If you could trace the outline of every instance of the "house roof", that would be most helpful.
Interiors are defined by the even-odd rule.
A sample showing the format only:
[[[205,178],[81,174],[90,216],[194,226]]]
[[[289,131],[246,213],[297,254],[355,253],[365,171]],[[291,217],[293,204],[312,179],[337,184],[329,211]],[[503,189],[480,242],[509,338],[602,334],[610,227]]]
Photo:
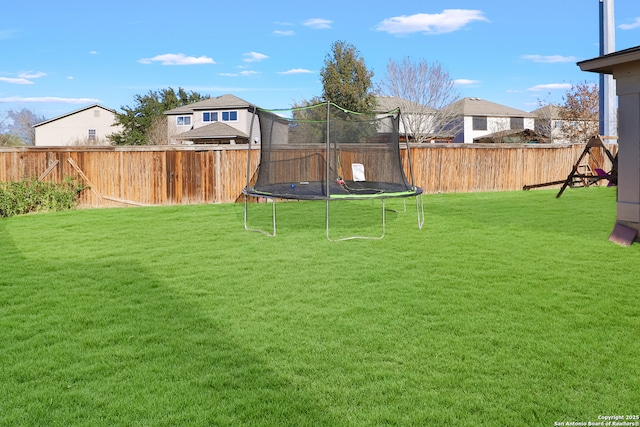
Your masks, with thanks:
[[[620,64],[635,62],[640,62],[640,46],[630,48],[615,52],[592,59],[579,62],[577,64],[582,71],[588,71],[609,74],[613,74],[614,67]]]
[[[227,124],[219,122],[214,122],[214,123],[201,127],[187,131],[188,132],[181,133],[175,136],[176,139],[188,140],[209,139],[243,138],[247,139],[249,136],[243,132]]]
[[[503,130],[472,139],[474,143],[519,142],[537,142],[541,143],[549,141],[537,132],[531,129],[516,129],[514,130]]]
[[[34,128],[45,124],[50,123],[75,114],[97,107],[105,110],[115,114],[116,112],[115,110],[107,108],[98,104],[94,104],[87,106],[74,111],[70,112],[64,114],[44,121],[33,125]]]
[[[560,111],[561,107],[557,105],[549,104],[530,112],[537,117],[548,118],[556,119],[560,117]]]
[[[376,112],[382,113],[392,111],[398,108],[400,108],[403,113],[413,113],[417,112],[424,113],[425,109],[428,110],[432,110],[432,109],[424,105],[408,100],[397,97],[383,96],[376,96],[377,105]]]
[[[468,97],[460,100],[452,104],[452,106],[458,115],[469,116],[505,117],[516,117],[535,118],[534,114],[499,104],[477,98]]]
[[[215,110],[235,108],[248,108],[253,106],[253,105],[242,99],[230,94],[227,94],[207,99],[197,102],[172,109],[163,113],[168,115],[175,114],[190,114],[198,110]]]

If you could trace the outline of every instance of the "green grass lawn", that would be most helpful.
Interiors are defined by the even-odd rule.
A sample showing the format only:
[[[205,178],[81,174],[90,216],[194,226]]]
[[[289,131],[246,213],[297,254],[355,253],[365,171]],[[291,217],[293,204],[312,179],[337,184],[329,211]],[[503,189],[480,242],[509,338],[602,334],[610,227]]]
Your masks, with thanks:
[[[424,196],[426,221],[422,230],[417,230],[414,200],[409,200],[405,214],[402,200],[388,201],[386,237],[380,241],[358,240],[331,243],[324,236],[324,202],[287,202],[278,204],[278,235],[272,238],[243,230],[242,204],[83,210],[0,219],[0,426],[145,426],[208,425],[328,426],[421,425],[553,426],[555,422],[598,421],[598,416],[640,414],[640,245],[621,247],[607,241],[615,220],[615,188],[568,189],[559,200],[552,191],[432,195]],[[378,201],[332,202],[332,233],[378,232],[380,210]],[[252,204],[249,219],[256,225],[269,227],[270,204]]]

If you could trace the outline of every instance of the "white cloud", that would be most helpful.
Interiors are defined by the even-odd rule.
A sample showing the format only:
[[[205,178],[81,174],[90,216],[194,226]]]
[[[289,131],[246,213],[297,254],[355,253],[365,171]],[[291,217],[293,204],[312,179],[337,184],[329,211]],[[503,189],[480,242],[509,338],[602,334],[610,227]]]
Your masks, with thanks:
[[[268,56],[261,53],[255,52],[251,52],[243,54],[244,58],[244,62],[259,62],[261,61],[269,58]]]
[[[240,75],[245,76],[251,76],[261,74],[260,72],[250,70],[240,71]]]
[[[89,52],[91,55],[97,55],[98,53],[98,52],[94,50]]]
[[[101,103],[102,101],[97,99],[89,98],[73,98],[51,97],[14,97],[0,98],[0,102],[8,102],[31,103],[54,103],[77,104],[88,104]]]
[[[24,72],[19,74],[19,77],[27,79],[31,79],[40,78],[46,76],[46,73],[42,72]]]
[[[0,82],[4,82],[6,83],[24,85],[33,84],[33,82],[25,78],[16,78],[0,77]]]
[[[455,80],[454,81],[454,85],[458,86],[471,85],[479,84],[480,82],[479,80],[463,79],[457,79]]]
[[[223,76],[236,77],[239,75],[236,73],[221,73],[218,75]]]
[[[272,32],[276,35],[283,36],[292,36],[296,33],[292,30],[274,30],[274,32]]]
[[[571,89],[572,85],[568,83],[554,83],[550,84],[542,84],[531,87],[527,90],[533,91],[554,90],[566,90]]]
[[[534,54],[535,55],[522,55],[522,59],[528,60],[539,63],[561,63],[574,62],[578,59],[574,56],[570,56],[552,55],[546,56]]]
[[[332,25],[333,21],[321,18],[314,18],[306,20],[303,24],[303,25],[314,29],[327,29],[331,28],[331,23]]]
[[[633,23],[629,24],[621,24],[617,27],[623,30],[630,30],[638,28],[640,28],[640,17],[637,17]]]
[[[489,21],[480,10],[454,9],[445,9],[442,13],[436,14],[427,14],[421,13],[408,16],[399,16],[386,19],[379,24],[376,29],[382,31],[392,34],[407,34],[419,32],[426,34],[440,34],[452,32],[459,30],[474,21]]]
[[[46,76],[46,73],[42,72],[21,72],[17,78],[13,77],[0,77],[0,82],[8,83],[11,84],[26,85],[35,84],[30,80],[40,78]]]
[[[299,69],[291,69],[286,71],[280,72],[277,73],[286,75],[293,74],[304,74],[313,73],[313,71],[305,69],[297,68]]]
[[[215,64],[215,61],[211,58],[204,56],[197,57],[189,56],[188,56],[181,53],[177,54],[166,54],[158,55],[154,57],[150,58],[144,58],[137,61],[143,64],[149,64],[153,62],[159,62],[163,65],[183,65],[206,64]]]

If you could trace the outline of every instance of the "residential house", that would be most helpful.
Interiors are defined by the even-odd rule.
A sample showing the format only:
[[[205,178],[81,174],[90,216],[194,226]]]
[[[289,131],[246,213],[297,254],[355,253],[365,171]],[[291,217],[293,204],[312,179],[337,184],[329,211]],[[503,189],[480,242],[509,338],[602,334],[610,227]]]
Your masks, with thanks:
[[[434,131],[435,123],[439,118],[437,111],[427,106],[408,100],[396,97],[382,96],[376,96],[377,106],[375,111],[379,113],[391,111],[399,108],[401,112],[401,121],[399,125],[400,134],[402,139],[406,135],[409,140],[413,142],[451,142],[451,138],[438,134]]]
[[[531,113],[535,115],[535,130],[539,133],[548,137],[551,142],[570,142],[565,139],[562,130],[563,124],[563,120],[560,119],[560,107],[556,105],[550,104],[532,111]]]
[[[88,145],[97,146],[112,145],[107,136],[122,131],[121,127],[115,124],[115,111],[97,104],[94,104],[66,114],[44,121],[34,125],[35,135],[34,146],[69,146]]]
[[[242,99],[230,94],[226,94],[169,110],[164,113],[167,117],[168,140],[170,144],[248,144],[251,133],[251,125],[253,121],[253,143],[260,143],[260,137],[258,119],[253,120],[255,106]]]
[[[599,124],[598,120],[571,120],[561,119],[562,106],[550,104],[535,110],[531,112],[536,115],[535,123],[535,127],[538,132],[546,136],[554,143],[586,143],[587,139],[599,131]]]
[[[551,104],[550,104],[530,112],[536,115],[536,131],[548,137],[550,142],[568,143],[573,142],[568,140],[562,128],[569,122],[560,118],[560,106]]]
[[[461,131],[458,131],[452,142],[461,143],[473,143],[475,139],[483,137],[490,134],[498,134],[505,131],[515,130],[534,129],[535,123],[534,124],[535,115],[531,113],[477,98],[466,97],[456,102],[451,105],[459,119],[458,119]]]

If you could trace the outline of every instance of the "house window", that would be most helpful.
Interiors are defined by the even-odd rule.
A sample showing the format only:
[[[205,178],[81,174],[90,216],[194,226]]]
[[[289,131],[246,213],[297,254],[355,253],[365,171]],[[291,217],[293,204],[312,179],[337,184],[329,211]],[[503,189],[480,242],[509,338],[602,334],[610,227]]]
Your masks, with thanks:
[[[214,122],[218,121],[218,112],[203,112],[203,122]]]
[[[524,118],[522,117],[511,117],[510,120],[510,129],[524,129]]]
[[[177,122],[176,122],[178,126],[184,126],[191,125],[191,117],[189,116],[177,116]]]
[[[88,141],[95,141],[96,139],[96,130],[94,129],[89,129],[88,132]]]
[[[487,117],[485,116],[473,116],[472,119],[472,129],[475,130],[487,130]]]
[[[222,121],[237,121],[237,111],[223,111],[222,114]]]

